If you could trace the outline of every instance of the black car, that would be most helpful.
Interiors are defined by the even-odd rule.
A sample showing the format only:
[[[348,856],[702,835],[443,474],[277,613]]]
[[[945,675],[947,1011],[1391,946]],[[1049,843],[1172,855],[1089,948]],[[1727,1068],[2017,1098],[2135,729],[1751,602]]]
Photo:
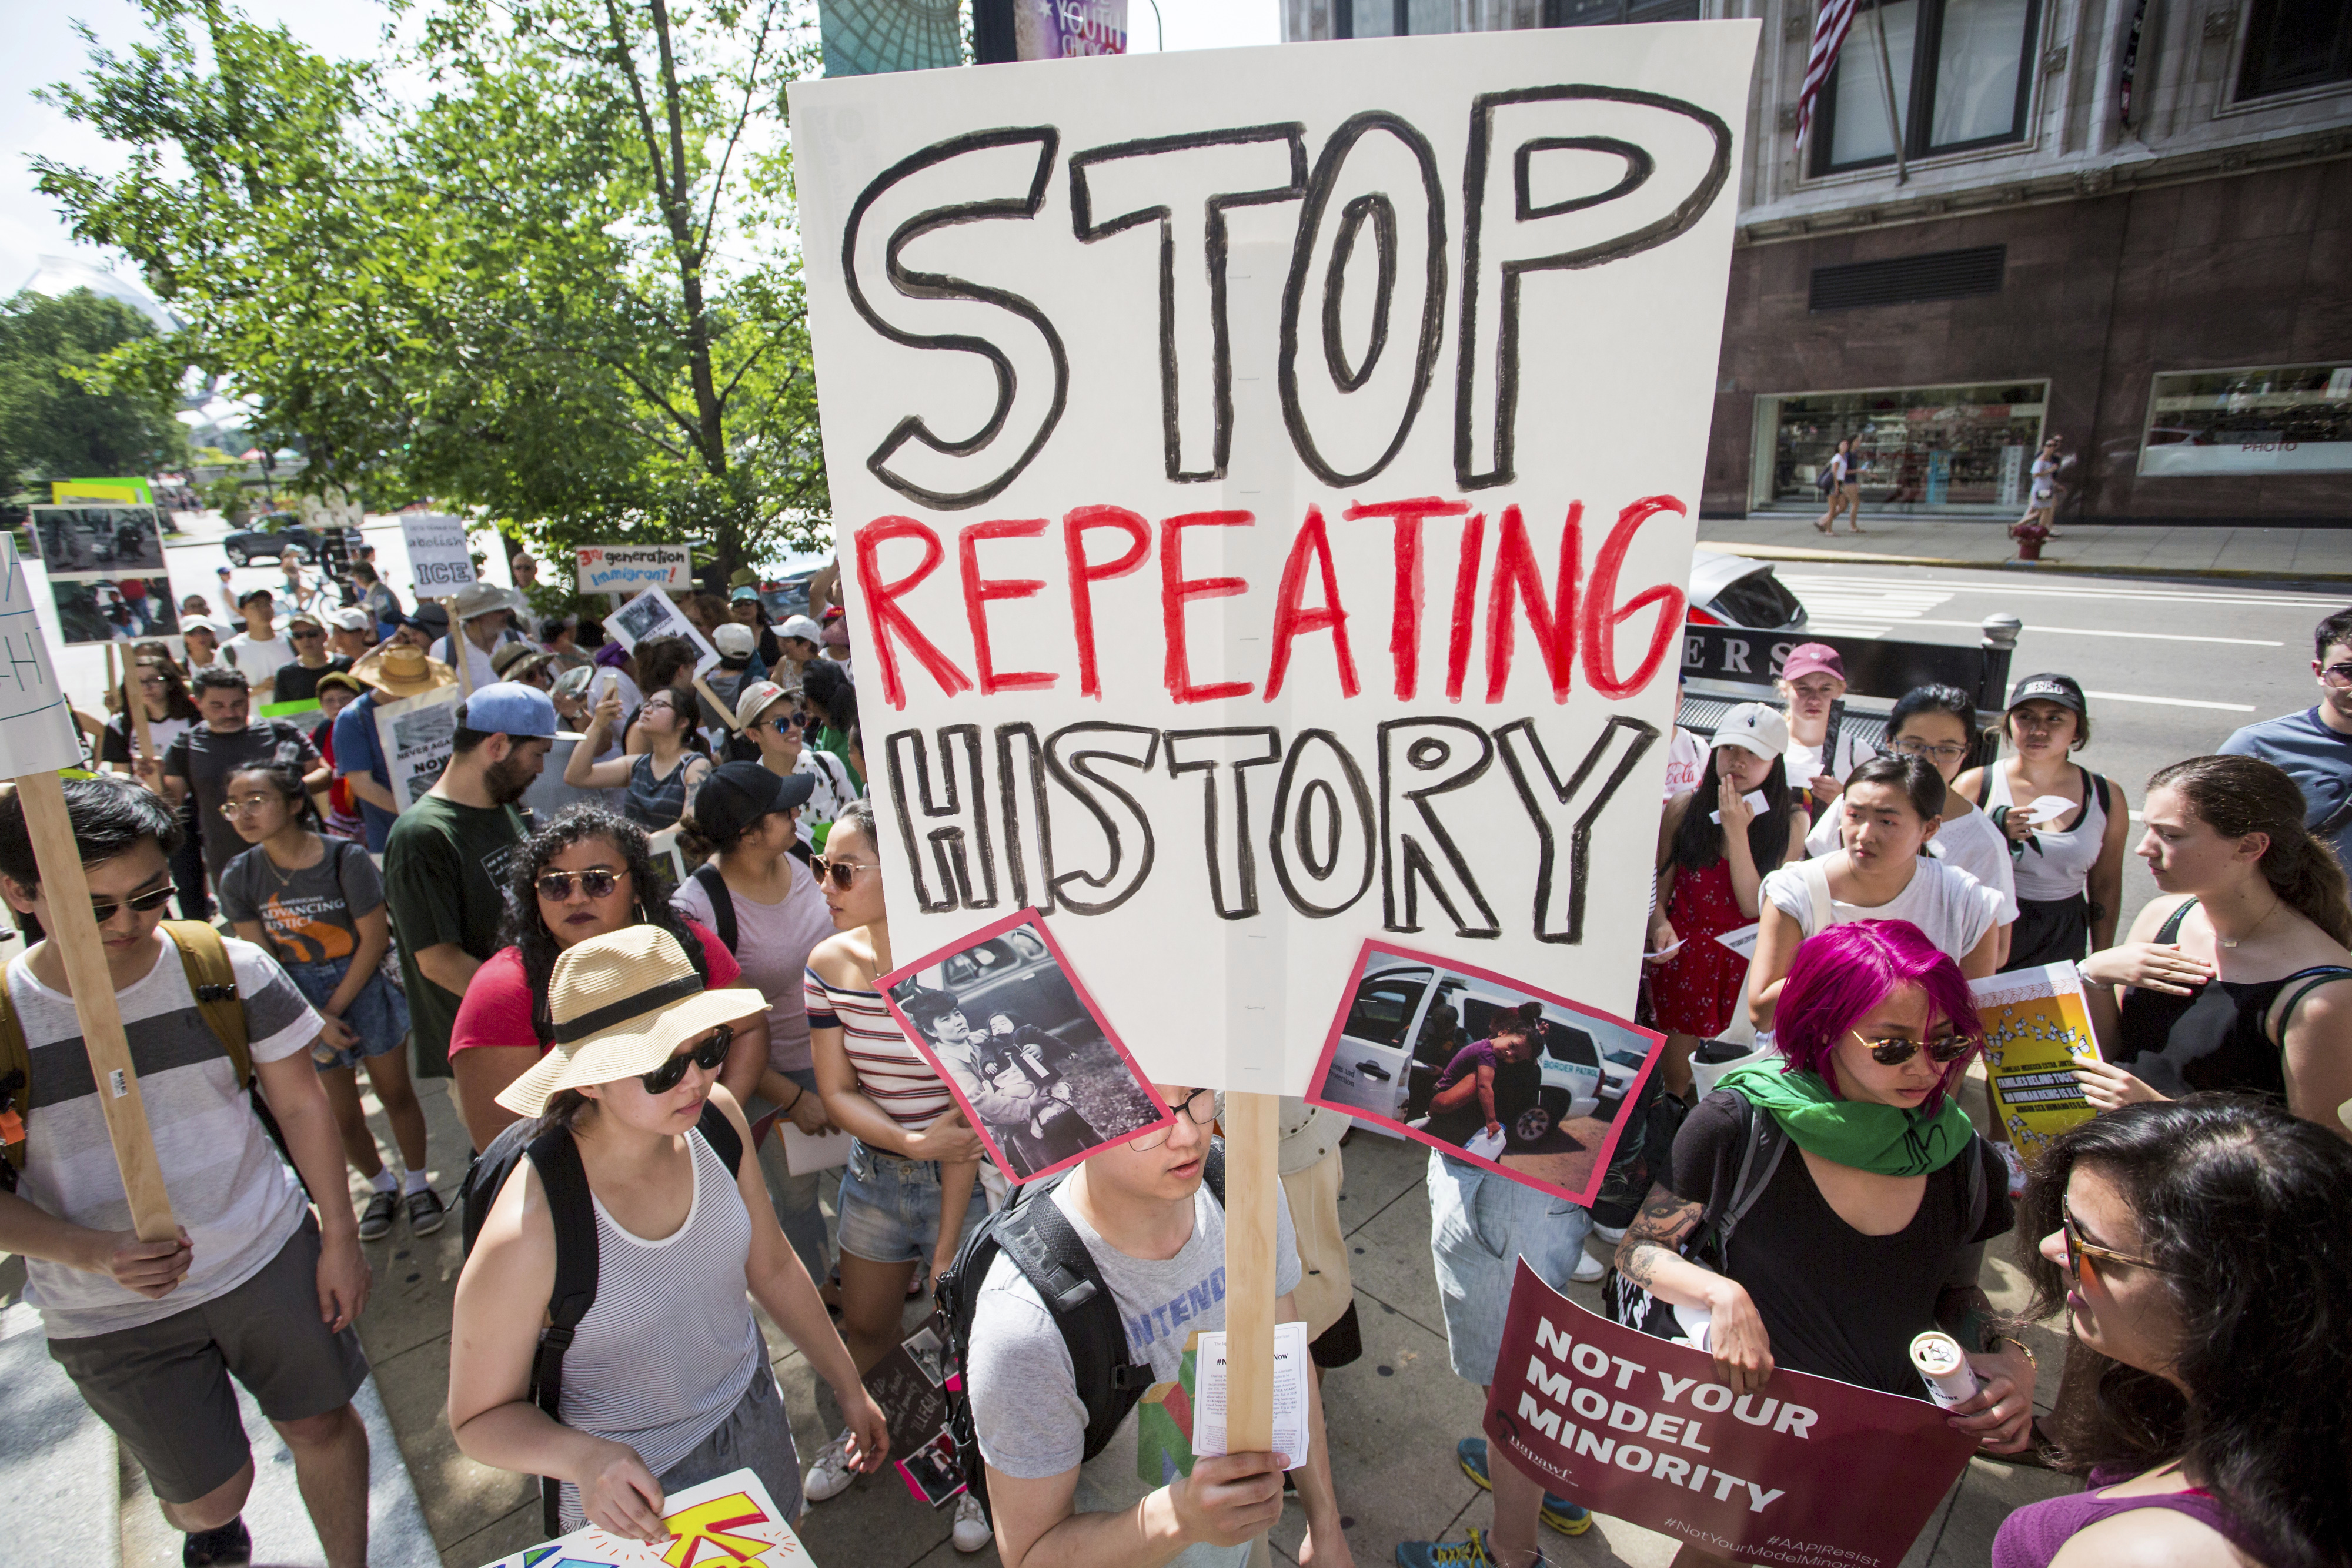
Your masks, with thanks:
[[[299,549],[312,561],[320,560],[328,541],[316,530],[296,519],[292,513],[272,513],[257,520],[254,526],[231,531],[223,540],[223,549],[233,566],[247,567],[255,558],[281,558],[288,549]],[[346,528],[341,530],[344,556],[364,541],[359,529]]]

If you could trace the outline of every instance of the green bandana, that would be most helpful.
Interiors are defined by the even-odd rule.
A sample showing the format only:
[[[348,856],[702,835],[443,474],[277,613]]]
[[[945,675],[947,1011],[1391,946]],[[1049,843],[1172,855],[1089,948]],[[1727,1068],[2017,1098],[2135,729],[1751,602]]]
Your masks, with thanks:
[[[1950,1095],[1936,1113],[1837,1098],[1822,1078],[1811,1072],[1759,1063],[1738,1067],[1718,1080],[1718,1087],[1733,1089],[1769,1113],[1800,1148],[1842,1166],[1888,1176],[1924,1176],[1944,1167],[1970,1146],[1974,1126]]]

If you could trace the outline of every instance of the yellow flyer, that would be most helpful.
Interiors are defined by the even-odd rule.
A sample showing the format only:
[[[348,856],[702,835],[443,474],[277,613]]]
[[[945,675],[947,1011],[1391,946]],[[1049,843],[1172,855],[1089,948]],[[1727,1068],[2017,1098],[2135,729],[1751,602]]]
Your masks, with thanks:
[[[1993,1113],[2007,1127],[2013,1144],[2030,1164],[2048,1139],[2095,1114],[2070,1067],[2077,1061],[2099,1061],[2080,976],[2073,965],[2061,963],[1992,976],[1970,982],[1972,994],[1987,1035],[1987,1072]]]

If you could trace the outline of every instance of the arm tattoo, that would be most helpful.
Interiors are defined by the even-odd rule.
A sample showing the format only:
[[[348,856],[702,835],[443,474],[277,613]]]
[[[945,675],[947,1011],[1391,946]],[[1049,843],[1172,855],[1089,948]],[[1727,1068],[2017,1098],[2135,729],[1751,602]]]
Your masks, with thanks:
[[[1657,1264],[1665,1258],[1676,1256],[1679,1243],[1699,1223],[1704,1205],[1681,1198],[1655,1185],[1619,1247],[1616,1261],[1621,1273],[1644,1290],[1652,1289]]]

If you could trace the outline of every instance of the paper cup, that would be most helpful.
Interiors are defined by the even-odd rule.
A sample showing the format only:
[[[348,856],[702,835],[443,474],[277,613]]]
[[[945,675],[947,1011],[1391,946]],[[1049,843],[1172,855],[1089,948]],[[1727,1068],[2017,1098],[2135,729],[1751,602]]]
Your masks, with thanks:
[[[1948,1410],[1973,1396],[1979,1391],[1979,1381],[1956,1339],[1937,1330],[1916,1335],[1910,1347],[1910,1356],[1927,1385],[1932,1400],[1941,1407]]]

